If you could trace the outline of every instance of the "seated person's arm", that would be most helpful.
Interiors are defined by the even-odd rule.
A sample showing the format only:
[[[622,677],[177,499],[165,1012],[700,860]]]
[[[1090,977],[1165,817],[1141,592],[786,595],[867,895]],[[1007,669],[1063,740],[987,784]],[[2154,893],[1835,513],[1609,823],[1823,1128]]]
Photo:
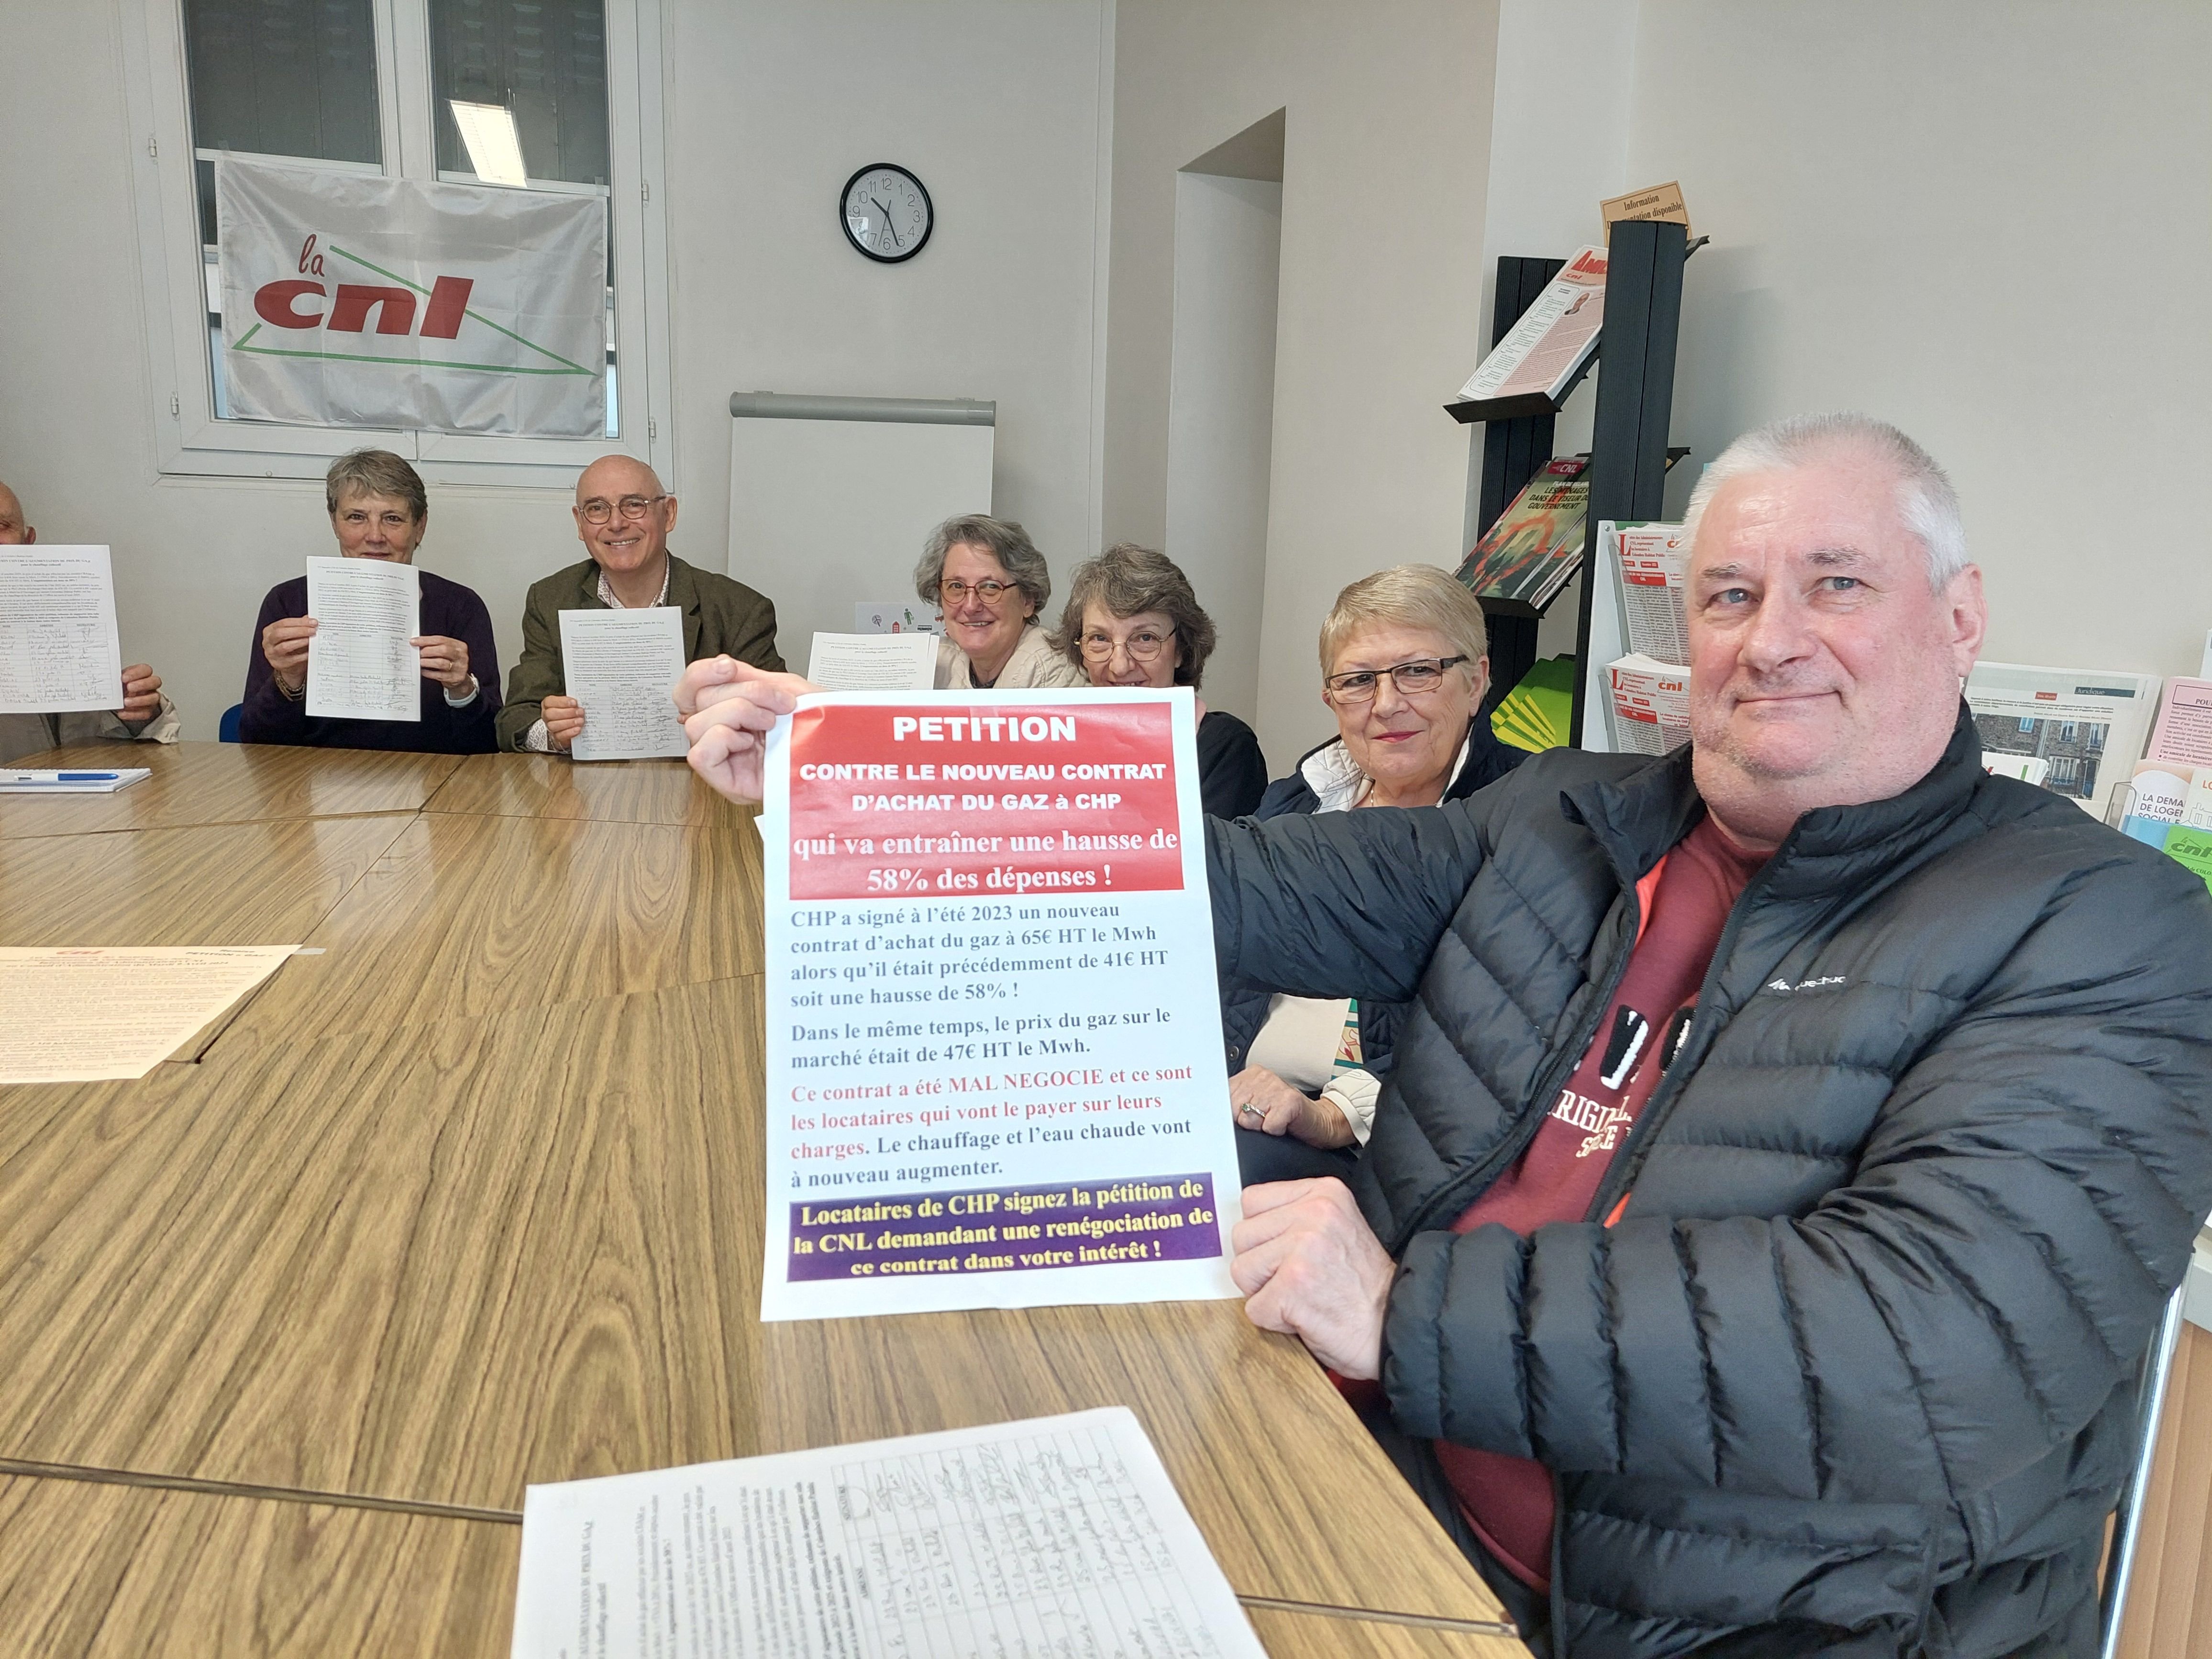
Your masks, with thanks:
[[[301,741],[306,732],[305,696],[309,643],[317,626],[313,617],[289,616],[280,602],[283,584],[265,598],[255,626],[240,712],[240,735],[245,743]]]
[[[1283,816],[1266,820],[1205,820],[1218,965],[1224,976],[1299,996],[1407,1001],[1483,860],[1483,829],[1499,789],[1437,808]]]
[[[770,672],[785,672],[786,666],[776,648],[776,623],[774,605],[763,598],[760,605],[743,616],[741,629],[720,653]]]
[[[506,696],[495,718],[499,748],[508,750],[526,750],[532,728],[544,718],[550,740],[556,718],[565,736],[560,746],[565,749],[582,726],[580,706],[565,696],[565,680],[557,634],[557,621],[548,623],[532,593],[532,602],[526,602],[522,621],[523,648],[509,676]],[[545,706],[550,700],[557,706],[549,710]]]
[[[2212,1093],[2212,911],[2194,880],[2146,878],[2139,867],[2091,875],[1978,987],[1952,1024],[1893,1081],[1851,1175],[1804,1214],[1547,1225],[1525,1240],[1499,1225],[1415,1235],[1389,1294],[1381,1373],[1396,1422],[1408,1433],[1540,1460],[1556,1470],[1656,1475],[1804,1498],[1963,1505],[2084,1428],[2137,1362],[2212,1198],[2206,1114]],[[1791,1145],[1790,1073],[1772,1073],[1776,1145]]]

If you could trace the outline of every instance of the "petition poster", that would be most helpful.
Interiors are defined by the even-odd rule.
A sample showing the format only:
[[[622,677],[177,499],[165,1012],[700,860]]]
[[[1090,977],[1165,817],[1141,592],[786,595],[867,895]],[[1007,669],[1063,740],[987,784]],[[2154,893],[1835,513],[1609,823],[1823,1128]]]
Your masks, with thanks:
[[[767,911],[768,1231],[763,1320],[960,1309],[1234,1297],[1226,1237],[1241,1213],[1206,883],[1191,693],[1141,690],[832,694],[811,696],[769,738],[762,817]]]

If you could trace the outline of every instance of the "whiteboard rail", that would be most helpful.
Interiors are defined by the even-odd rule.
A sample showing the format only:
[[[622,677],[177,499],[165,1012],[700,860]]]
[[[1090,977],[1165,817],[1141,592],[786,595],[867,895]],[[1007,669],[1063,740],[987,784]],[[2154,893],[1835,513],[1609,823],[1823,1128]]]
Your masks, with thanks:
[[[765,418],[994,427],[996,402],[983,400],[821,396],[754,392],[732,394],[729,405],[732,418]]]

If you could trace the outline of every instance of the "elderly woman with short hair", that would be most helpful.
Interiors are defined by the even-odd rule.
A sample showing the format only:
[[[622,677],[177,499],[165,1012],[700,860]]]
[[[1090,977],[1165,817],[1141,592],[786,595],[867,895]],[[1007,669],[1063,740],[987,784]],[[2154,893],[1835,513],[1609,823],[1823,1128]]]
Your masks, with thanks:
[[[1336,716],[1339,734],[1304,756],[1292,773],[1270,786],[1255,816],[1431,805],[1462,798],[1505,775],[1525,756],[1496,740],[1479,710],[1488,683],[1486,625],[1478,601],[1443,568],[1408,563],[1382,571],[1345,587],[1321,627],[1322,699]],[[1381,1073],[1389,1066],[1396,1010],[1386,1006],[1289,997],[1237,981],[1222,985],[1224,1036],[1245,1182],[1347,1174],[1371,1124]]]
[[[1054,645],[1095,686],[1200,687],[1206,662],[1214,648],[1217,633],[1183,572],[1162,553],[1131,544],[1119,544],[1076,569]],[[1252,813],[1267,786],[1266,762],[1252,729],[1235,716],[1198,702],[1196,744],[1202,810],[1212,817],[1237,817]]]
[[[421,635],[410,641],[419,652],[422,679],[419,721],[349,719],[308,715],[309,643],[319,625],[308,614],[305,574],[278,584],[265,596],[256,626],[240,719],[240,736],[245,742],[459,754],[494,752],[500,678],[491,622],[483,600],[473,590],[425,570],[419,573]],[[325,502],[340,556],[410,564],[428,526],[427,495],[421,477],[404,459],[386,451],[363,448],[339,458],[326,474]]]
[[[1055,650],[1037,619],[1053,589],[1046,562],[1020,525],[980,514],[948,519],[933,532],[915,570],[916,592],[925,604],[941,609],[944,619],[934,683],[938,690],[1019,690],[1082,685],[1088,680]]]

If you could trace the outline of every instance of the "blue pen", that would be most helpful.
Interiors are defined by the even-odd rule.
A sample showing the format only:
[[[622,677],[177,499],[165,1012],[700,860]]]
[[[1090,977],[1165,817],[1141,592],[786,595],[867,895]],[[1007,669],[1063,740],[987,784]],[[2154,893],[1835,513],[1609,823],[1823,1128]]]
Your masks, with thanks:
[[[80,773],[63,772],[57,775],[56,782],[113,781],[118,777],[120,774],[111,772],[94,772]]]

